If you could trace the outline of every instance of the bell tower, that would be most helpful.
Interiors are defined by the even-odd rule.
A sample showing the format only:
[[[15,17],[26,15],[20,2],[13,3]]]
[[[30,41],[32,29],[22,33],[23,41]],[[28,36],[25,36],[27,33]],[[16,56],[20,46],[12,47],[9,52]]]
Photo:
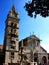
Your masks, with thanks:
[[[18,37],[18,33],[19,25],[18,27],[19,21],[18,14],[15,10],[14,5],[9,12],[9,14],[8,15],[5,23],[6,23],[5,31],[4,42],[3,46],[4,58],[4,64],[7,65],[11,65],[12,62],[12,65],[16,64],[18,60],[18,54],[19,48]]]

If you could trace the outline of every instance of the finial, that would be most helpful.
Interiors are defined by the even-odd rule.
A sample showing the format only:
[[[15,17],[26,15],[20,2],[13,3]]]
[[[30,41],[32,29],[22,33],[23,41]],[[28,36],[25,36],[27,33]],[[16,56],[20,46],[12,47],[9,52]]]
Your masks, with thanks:
[[[31,38],[31,31],[30,33],[30,40]]]
[[[31,37],[31,33],[30,31],[30,35]]]
[[[33,34],[34,36],[34,31]]]
[[[13,3],[12,10],[15,10],[14,4]]]
[[[30,33],[30,38],[31,36],[31,31]]]

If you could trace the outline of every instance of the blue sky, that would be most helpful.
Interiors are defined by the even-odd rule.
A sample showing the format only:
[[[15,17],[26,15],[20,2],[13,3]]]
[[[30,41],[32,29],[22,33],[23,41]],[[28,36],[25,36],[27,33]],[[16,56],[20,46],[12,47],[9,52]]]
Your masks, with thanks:
[[[4,37],[5,27],[5,22],[8,14],[13,4],[15,7],[15,8],[19,15],[20,20],[19,23],[19,40],[23,39],[29,36],[30,36],[30,32],[32,35],[34,31],[34,34],[42,40],[41,42],[41,46],[45,48],[47,51],[48,53],[49,51],[49,47],[48,49],[49,43],[49,17],[45,18],[44,18],[39,15],[37,15],[36,19],[32,18],[27,15],[27,13],[24,8],[25,2],[28,2],[30,0],[0,0],[0,44],[3,44]]]

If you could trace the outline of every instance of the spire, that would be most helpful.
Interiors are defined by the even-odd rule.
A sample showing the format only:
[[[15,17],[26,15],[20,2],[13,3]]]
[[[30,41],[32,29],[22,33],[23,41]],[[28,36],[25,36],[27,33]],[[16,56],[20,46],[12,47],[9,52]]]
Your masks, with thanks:
[[[12,17],[16,18],[18,14],[15,9],[14,4],[9,12],[8,16],[11,17]]]
[[[12,12],[16,12],[15,9],[14,5],[13,5],[10,11],[10,12],[14,13]]]
[[[14,10],[15,10],[14,4],[11,9]]]

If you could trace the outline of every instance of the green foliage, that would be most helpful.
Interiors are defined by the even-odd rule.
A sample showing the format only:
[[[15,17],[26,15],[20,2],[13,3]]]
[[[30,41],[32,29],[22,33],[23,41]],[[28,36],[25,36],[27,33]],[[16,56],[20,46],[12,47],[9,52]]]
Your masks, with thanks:
[[[24,7],[26,11],[27,11],[29,16],[32,17],[33,17],[33,12],[35,12],[34,18],[35,17],[36,19],[36,15],[39,14],[43,17],[45,17],[49,16],[49,0],[32,0],[32,2],[30,2],[26,3]]]

